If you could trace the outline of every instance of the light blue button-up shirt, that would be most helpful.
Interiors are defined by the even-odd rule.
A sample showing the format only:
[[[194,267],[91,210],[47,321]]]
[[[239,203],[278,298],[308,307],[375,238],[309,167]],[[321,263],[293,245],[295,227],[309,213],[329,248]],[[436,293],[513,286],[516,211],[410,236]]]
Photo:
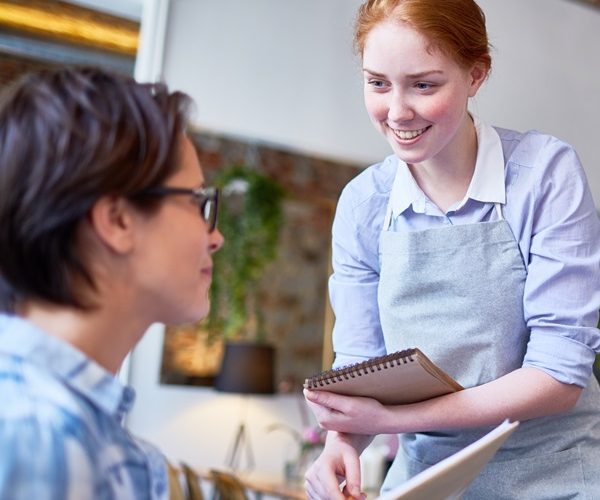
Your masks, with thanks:
[[[121,424],[134,399],[133,390],[120,384],[115,377],[73,347],[50,336],[18,317],[0,314],[0,498],[13,500],[143,499],[160,499],[168,497],[168,482],[164,457],[149,444],[133,439]]]
[[[457,225],[495,220],[499,217],[494,204],[499,204],[518,244],[527,273],[523,302],[525,319],[530,330],[530,337],[523,365],[537,367],[562,382],[585,386],[591,374],[595,353],[600,351],[600,333],[596,327],[600,305],[600,224],[583,169],[575,152],[569,145],[553,137],[535,132],[522,133],[489,127],[474,118],[478,140],[478,150],[474,174],[465,197],[443,213],[419,188],[406,164],[393,155],[365,170],[346,186],[340,197],[333,226],[333,272],[329,284],[331,302],[336,318],[333,334],[336,367],[386,353],[379,318],[377,291],[380,270],[378,246],[388,202],[392,210],[389,231],[421,230],[451,224]],[[393,183],[398,183],[396,197],[390,200]]]

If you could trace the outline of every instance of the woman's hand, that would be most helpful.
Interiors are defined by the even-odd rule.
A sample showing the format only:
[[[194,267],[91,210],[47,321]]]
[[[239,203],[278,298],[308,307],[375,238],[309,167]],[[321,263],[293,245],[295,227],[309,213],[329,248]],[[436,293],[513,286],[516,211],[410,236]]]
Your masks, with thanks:
[[[358,499],[362,500],[366,498],[360,487],[361,481],[359,455],[370,440],[370,436],[355,436],[333,432],[329,432],[324,450],[308,470],[305,476],[305,489],[310,500],[329,500]],[[345,486],[341,489],[340,484],[345,480]]]
[[[577,402],[582,390],[579,386],[562,383],[543,371],[533,367],[523,367],[485,384],[416,403],[385,406],[371,398],[344,396],[324,391],[304,391],[305,398],[320,425],[327,430],[356,434],[385,434],[423,432],[497,425],[507,418],[513,421],[524,421],[570,410]]]
[[[385,406],[372,398],[352,396],[345,396],[325,391],[312,391],[305,389],[304,396],[317,421],[321,427],[327,430],[353,434],[372,435],[387,432],[389,412]]]

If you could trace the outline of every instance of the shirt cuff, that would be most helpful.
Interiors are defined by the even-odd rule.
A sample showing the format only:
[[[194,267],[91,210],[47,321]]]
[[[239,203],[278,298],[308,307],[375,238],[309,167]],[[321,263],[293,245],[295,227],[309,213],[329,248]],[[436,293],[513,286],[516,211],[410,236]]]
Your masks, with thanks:
[[[550,332],[532,331],[523,365],[538,368],[562,383],[577,385],[581,387],[586,386],[592,373],[594,360],[596,355],[595,351],[587,345],[557,332]],[[590,336],[598,336],[597,329],[589,327],[582,327],[596,332],[590,332]]]

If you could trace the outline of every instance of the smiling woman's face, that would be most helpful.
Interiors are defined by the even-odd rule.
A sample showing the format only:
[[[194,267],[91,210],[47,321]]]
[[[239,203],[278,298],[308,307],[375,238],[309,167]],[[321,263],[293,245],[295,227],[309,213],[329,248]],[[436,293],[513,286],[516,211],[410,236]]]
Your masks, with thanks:
[[[484,68],[477,65],[471,69],[463,69],[452,59],[439,50],[435,49],[425,37],[404,23],[386,21],[375,26],[367,36],[363,54],[364,92],[365,104],[372,123],[386,138],[397,156],[408,164],[419,164],[434,160],[442,160],[445,153],[452,151],[456,140],[460,140],[459,131],[468,121],[467,99],[475,95],[485,76]]]

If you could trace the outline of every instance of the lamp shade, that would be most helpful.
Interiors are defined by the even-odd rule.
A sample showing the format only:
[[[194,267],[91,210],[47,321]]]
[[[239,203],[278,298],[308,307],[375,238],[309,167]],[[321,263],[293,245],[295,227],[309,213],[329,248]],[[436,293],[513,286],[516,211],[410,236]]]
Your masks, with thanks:
[[[226,343],[220,370],[217,376],[214,387],[217,391],[247,394],[274,394],[274,368],[275,350],[272,346],[247,342],[237,342],[235,343]]]

